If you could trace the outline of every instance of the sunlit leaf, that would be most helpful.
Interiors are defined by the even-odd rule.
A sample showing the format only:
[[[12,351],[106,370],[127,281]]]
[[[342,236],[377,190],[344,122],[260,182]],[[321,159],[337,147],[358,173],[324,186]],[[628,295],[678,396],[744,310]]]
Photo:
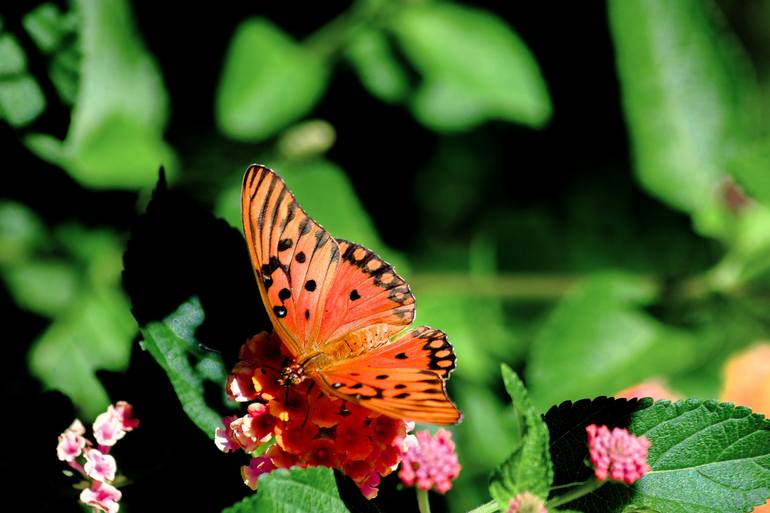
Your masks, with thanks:
[[[152,56],[145,50],[134,25],[129,6],[125,0],[81,0],[79,4],[81,25],[80,40],[82,55],[80,73],[80,83],[67,138],[62,142],[47,134],[30,134],[26,140],[29,147],[41,157],[64,167],[76,179],[89,187],[120,188],[136,188],[153,184],[159,167],[163,165],[169,175],[176,169],[176,158],[173,151],[163,138],[168,112],[168,100],[162,77]]]
[[[550,100],[536,61],[523,42],[507,24],[491,12],[449,3],[418,3],[404,9],[393,26],[405,53],[422,75],[423,81],[412,102],[413,112],[420,121],[433,129],[449,131],[467,129],[490,119],[500,119],[537,127],[544,125],[551,116]]]
[[[543,499],[547,499],[553,479],[553,471],[549,449],[549,435],[548,428],[531,402],[525,387],[518,376],[505,363],[501,367],[505,387],[511,398],[519,423],[521,434],[520,444],[506,460],[494,470],[490,482],[490,493],[503,509],[511,499],[524,492],[529,492]]]
[[[277,470],[259,477],[257,493],[226,509],[222,513],[348,513],[348,509],[340,498],[332,469],[321,467],[314,467],[305,469]]]
[[[608,275],[591,278],[562,300],[545,323],[533,344],[527,370],[527,380],[534,403],[541,409],[574,397],[589,397],[612,394],[651,377],[671,375],[695,367],[701,361],[696,355],[702,350],[693,334],[662,324],[639,308],[649,301],[651,291],[648,284],[639,279],[620,275]]]
[[[30,371],[48,387],[62,391],[70,397],[84,415],[94,417],[106,408],[110,401],[103,387],[95,375],[96,370],[124,371],[128,363],[132,338],[137,327],[129,312],[129,305],[124,295],[117,289],[89,289],[80,294],[65,313],[60,314],[41,337],[34,343],[29,355]]]
[[[408,78],[402,66],[393,54],[393,51],[385,34],[379,31],[369,30],[360,32],[349,44],[346,49],[346,56],[353,65],[363,86],[374,96],[384,101],[395,102],[404,99],[409,90]]]
[[[0,201],[0,265],[7,265],[15,263],[25,257],[33,250],[45,244],[47,238],[47,234],[42,222],[32,210],[19,203],[7,201]]]
[[[26,58],[23,50],[18,43],[15,37],[7,33],[2,33],[0,37],[0,118],[4,119],[11,125],[17,127],[23,126],[31,122],[41,114],[46,104],[42,91],[36,80],[26,72]]]
[[[64,261],[31,259],[16,264],[3,271],[2,275],[17,304],[21,307],[45,316],[53,317],[69,308],[77,293],[78,281],[77,271],[73,265]]]
[[[255,141],[266,138],[309,112],[319,99],[325,90],[328,72],[325,64],[294,41],[285,33],[266,19],[256,18],[244,21],[237,27],[226,56],[216,99],[216,120],[221,131],[231,138],[247,141]]]
[[[610,3],[609,13],[623,95],[623,102],[630,131],[637,175],[645,188],[675,208],[694,213],[718,200],[719,186],[728,171],[725,165],[732,148],[743,143],[747,135],[748,115],[757,109],[751,96],[754,86],[741,55],[724,29],[714,3],[695,0],[672,2],[664,1],[618,0]]]

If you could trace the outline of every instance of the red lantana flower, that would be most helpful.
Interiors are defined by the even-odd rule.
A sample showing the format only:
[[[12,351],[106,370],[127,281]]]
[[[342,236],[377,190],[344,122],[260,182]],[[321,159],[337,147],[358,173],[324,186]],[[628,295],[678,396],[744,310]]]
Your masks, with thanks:
[[[277,468],[324,466],[338,469],[354,480],[366,498],[376,497],[381,477],[390,474],[401,460],[401,448],[407,432],[413,429],[413,424],[388,417],[346,401],[328,396],[311,380],[288,387],[279,384],[280,372],[291,360],[291,356],[283,352],[283,345],[276,335],[263,332],[249,339],[241,348],[239,361],[228,378],[226,388],[228,395],[238,402],[250,402],[246,415],[240,418],[226,417],[223,421],[223,427],[217,430],[215,440],[218,447],[225,452],[241,449],[250,454],[255,452],[264,443],[272,444],[260,456],[252,459],[249,465],[242,468],[243,481],[250,487],[255,487],[258,476]]]

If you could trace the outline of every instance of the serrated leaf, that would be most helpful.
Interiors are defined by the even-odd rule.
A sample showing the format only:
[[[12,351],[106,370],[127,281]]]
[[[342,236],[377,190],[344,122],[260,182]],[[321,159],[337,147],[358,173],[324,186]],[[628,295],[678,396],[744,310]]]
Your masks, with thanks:
[[[653,292],[648,283],[638,278],[623,275],[609,274],[590,277],[562,300],[546,321],[532,346],[527,375],[533,402],[542,409],[571,397],[587,397],[612,394],[651,377],[673,375],[693,368],[702,361],[699,355],[702,350],[693,334],[661,323],[639,307],[649,302]]]
[[[437,130],[451,131],[468,129],[490,119],[501,119],[540,128],[551,116],[551,106],[547,91],[535,59],[524,43],[503,20],[488,11],[449,3],[418,3],[404,8],[392,27],[400,42],[404,52],[423,76],[424,81],[413,99],[412,106],[415,116],[426,125]]]
[[[330,468],[314,467],[305,469],[279,470],[274,471],[259,478],[257,493],[226,509],[222,513],[349,513],[339,495],[333,472]]]
[[[289,37],[286,33],[266,19],[254,18],[242,22],[235,31],[227,53],[216,98],[216,119],[219,129],[230,138],[246,141],[256,141],[266,138],[309,112],[324,93],[328,77],[327,65]]]
[[[566,403],[549,411],[545,417],[555,441],[550,450],[558,473],[554,484],[562,484],[591,477],[592,471],[582,463],[587,455],[585,426],[592,423],[626,427],[633,434],[648,437],[651,442],[648,459],[651,471],[632,486],[606,484],[595,492],[567,505],[587,513],[600,512],[625,513],[650,510],[668,513],[741,513],[761,504],[770,496],[770,421],[744,407],[737,407],[731,404],[691,399],[674,403],[662,401],[653,404],[648,399],[640,402],[601,398],[594,401],[581,401],[574,404]]]
[[[223,387],[226,379],[226,374],[221,358],[218,354],[207,353],[201,350],[194,336],[195,329],[203,322],[204,313],[197,299],[192,299],[182,305],[172,314],[161,322],[152,322],[141,328],[143,338],[142,347],[150,353],[166,372],[185,412],[195,424],[209,436],[213,438],[216,428],[221,426],[221,415],[207,405],[204,395],[204,380],[209,379]],[[195,366],[191,363],[191,359],[197,362]]]
[[[755,89],[746,60],[727,31],[714,3],[697,0],[670,2],[663,0],[616,0],[609,3],[609,15],[622,89],[623,102],[629,126],[637,176],[646,189],[673,207],[694,214],[718,200],[718,187],[725,175],[725,165],[732,147],[742,144],[752,123],[747,117],[757,111]]]
[[[548,428],[530,401],[524,384],[508,366],[503,364],[501,368],[504,383],[507,391],[511,397],[514,407],[520,420],[521,432],[521,444],[493,473],[490,484],[490,493],[502,508],[506,507],[509,501],[520,493],[527,491],[545,500],[547,498],[554,474],[549,451],[549,437]]]

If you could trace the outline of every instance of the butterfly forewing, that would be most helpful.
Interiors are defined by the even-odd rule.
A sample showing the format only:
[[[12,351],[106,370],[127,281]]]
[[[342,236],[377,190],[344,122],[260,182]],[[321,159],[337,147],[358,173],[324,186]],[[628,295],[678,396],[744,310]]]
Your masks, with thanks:
[[[284,183],[273,171],[261,166],[251,166],[244,177],[242,196],[242,208],[244,231],[260,291],[274,327],[295,358],[308,352],[308,341],[319,331],[323,312],[323,298],[328,294],[339,259],[339,249],[336,241],[304,212]]]
[[[276,332],[298,362],[311,364],[305,369],[326,392],[390,416],[440,424],[450,424],[459,421],[460,413],[446,395],[445,380],[454,367],[454,353],[443,332],[425,327],[416,328],[399,335],[394,335],[413,322],[415,311],[414,298],[408,286],[392,267],[363,246],[334,238],[306,214],[282,180],[270,169],[253,164],[243,178],[242,209],[244,230],[260,292]]]

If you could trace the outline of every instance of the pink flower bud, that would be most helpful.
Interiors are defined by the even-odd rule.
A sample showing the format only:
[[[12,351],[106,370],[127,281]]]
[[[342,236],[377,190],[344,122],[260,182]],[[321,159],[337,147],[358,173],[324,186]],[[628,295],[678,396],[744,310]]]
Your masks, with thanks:
[[[118,501],[122,498],[122,493],[115,487],[107,483],[99,481],[94,481],[90,488],[85,489],[81,492],[80,497],[81,502],[96,509],[109,513],[116,513],[119,509]]]
[[[85,452],[86,462],[84,466],[84,471],[88,476],[97,481],[110,481],[114,480],[116,471],[116,461],[113,457],[96,449],[90,449]]]
[[[455,450],[455,445],[451,437],[451,433],[440,428],[432,438],[428,431],[418,431],[414,437],[408,436],[405,441],[406,448],[403,454],[402,464],[399,476],[405,484],[412,486],[415,482],[418,489],[425,490],[433,488],[443,494],[451,488],[453,479],[457,477],[461,468]]]
[[[230,426],[231,422],[237,419],[237,416],[229,416],[222,419],[224,428],[220,427],[215,430],[215,435],[214,440],[215,444],[221,451],[226,453],[235,451],[241,447],[231,435]]]
[[[622,482],[630,485],[640,478],[650,470],[647,460],[648,450],[650,443],[646,436],[636,437],[623,428],[615,428],[610,431],[607,426],[597,426],[593,424],[586,427],[591,462],[594,464],[596,480],[602,481],[609,479],[613,481]]]
[[[58,458],[62,461],[72,462],[81,454],[86,444],[86,439],[76,431],[71,428],[58,436],[57,453]],[[79,427],[83,427],[81,423]]]
[[[524,492],[511,499],[506,513],[548,513],[548,511],[544,504],[543,500],[529,492]]]
[[[133,406],[125,401],[118,401],[114,406],[110,405],[108,408],[108,413],[110,413],[119,419],[123,430],[127,432],[131,431],[139,426],[139,420],[133,416]]]
[[[244,483],[253,490],[256,490],[258,478],[263,474],[268,473],[275,469],[275,467],[269,457],[263,456],[252,458],[249,465],[241,467],[241,473]]]

